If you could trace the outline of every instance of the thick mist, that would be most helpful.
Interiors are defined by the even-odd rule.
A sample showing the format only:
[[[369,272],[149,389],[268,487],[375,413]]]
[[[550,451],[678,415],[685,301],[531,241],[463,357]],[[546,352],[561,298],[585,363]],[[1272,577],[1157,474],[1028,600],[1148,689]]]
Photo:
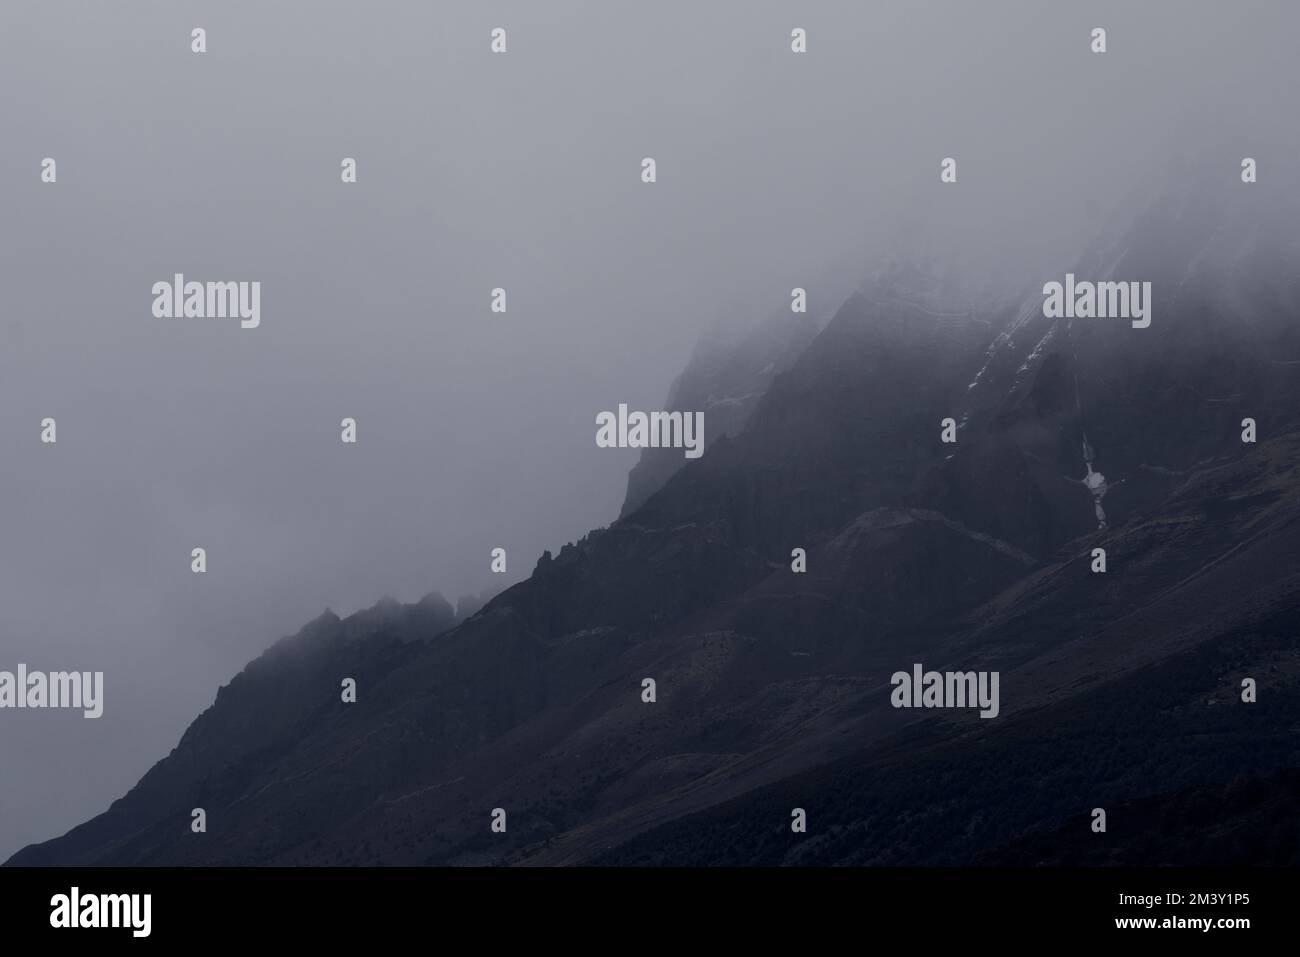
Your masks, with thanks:
[[[345,616],[388,594],[410,602],[435,589],[450,599],[526,577],[539,555],[616,518],[636,451],[596,448],[595,413],[609,408],[657,408],[702,330],[719,316],[765,318],[806,285],[814,322],[882,258],[932,256],[1010,293],[1060,275],[1086,243],[1175,162],[1211,151],[1231,179],[1242,155],[1258,156],[1261,177],[1295,177],[1293,40],[1300,16],[1282,4],[959,2],[381,2],[51,3],[0,6],[0,281],[0,667],[105,672],[104,717],[85,721],[79,711],[0,710],[0,858],[102,811],[173,747],[183,730],[245,662],[328,607]],[[153,318],[151,284],[179,272],[193,280],[261,281],[261,323]],[[489,54],[489,31],[508,30],[508,54]],[[957,158],[958,183],[939,184],[939,161]],[[489,551],[507,548],[508,574],[489,573]],[[340,444],[339,420],[357,419],[358,444]],[[1089,53],[1089,32],[1106,27],[1109,53]],[[40,421],[57,418],[58,444],[40,444]],[[808,54],[789,52],[794,26],[808,30]],[[191,574],[190,550],[207,548],[208,573]],[[507,289],[508,313],[489,312],[490,290]],[[190,30],[206,28],[208,53],[190,53]],[[357,159],[358,183],[340,183],[342,158]],[[658,161],[658,183],[640,182],[644,156]],[[40,182],[43,158],[57,160],[57,184]]]

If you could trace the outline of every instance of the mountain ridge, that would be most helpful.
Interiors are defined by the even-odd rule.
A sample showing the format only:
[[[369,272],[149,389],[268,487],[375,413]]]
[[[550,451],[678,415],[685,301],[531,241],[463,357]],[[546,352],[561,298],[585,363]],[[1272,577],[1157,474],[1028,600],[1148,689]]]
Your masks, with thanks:
[[[1163,781],[1194,791],[1250,769],[1266,776],[1300,762],[1281,730],[1294,724],[1300,677],[1284,638],[1300,611],[1300,496],[1300,381],[1281,364],[1300,358],[1298,270],[1284,254],[1225,258],[1191,235],[1166,243],[1169,229],[1217,222],[1223,199],[1209,192],[1170,209],[1158,202],[1132,223],[1104,276],[1153,276],[1179,291],[1157,297],[1152,327],[1046,319],[1024,303],[954,301],[926,268],[886,269],[845,300],[826,324],[770,378],[734,430],[711,438],[705,455],[662,474],[643,468],[618,520],[540,558],[531,574],[461,620],[441,599],[408,606],[388,600],[344,620],[328,612],[251,663],[124,798],[65,836],[20,850],[9,864],[943,863],[1014,858],[1032,837],[1061,827],[1088,791],[1141,802]],[[888,675],[913,664],[1002,672],[1002,715],[988,722],[971,713],[914,713],[890,707]],[[822,793],[844,797],[817,814],[840,828],[792,845],[788,811]],[[1127,768],[1113,771],[1122,788],[1091,777],[1122,717],[1137,729]],[[1220,711],[1183,732],[1168,714],[1209,693]],[[1257,705],[1232,705],[1233,681],[1250,671],[1269,692]],[[1240,234],[1287,237],[1238,216],[1216,226],[1231,251]],[[979,755],[995,755],[1008,780],[988,780]],[[1258,417],[1260,442],[1241,442],[1240,419]],[[357,703],[338,703],[340,678],[357,679]],[[189,831],[191,807],[208,810],[208,833]],[[488,829],[492,808],[509,811],[506,834]],[[939,440],[942,419],[960,422],[955,445]],[[1231,750],[1197,743],[1202,724]],[[806,550],[807,572],[791,571],[793,549]],[[1106,573],[1090,570],[1096,547],[1106,549]],[[935,835],[912,834],[909,807]],[[656,702],[641,700],[645,677],[656,680]],[[996,828],[970,823],[998,813]]]

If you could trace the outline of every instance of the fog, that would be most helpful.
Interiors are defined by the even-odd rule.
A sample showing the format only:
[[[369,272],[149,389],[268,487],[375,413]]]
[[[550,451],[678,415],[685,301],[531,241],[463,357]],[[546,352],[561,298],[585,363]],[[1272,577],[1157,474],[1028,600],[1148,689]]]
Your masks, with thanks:
[[[0,858],[88,819],[127,791],[251,657],[329,607],[343,616],[388,595],[410,602],[435,589],[450,599],[525,578],[539,555],[616,518],[636,451],[596,448],[595,413],[612,408],[658,408],[704,327],[720,315],[763,317],[788,306],[791,287],[808,286],[811,322],[826,317],[852,282],[885,256],[935,255],[1015,289],[1060,274],[1101,223],[1176,160],[1214,149],[1232,178],[1242,155],[1260,157],[1260,176],[1294,177],[1292,44],[1300,18],[1286,3],[799,2],[514,2],[57,2],[0,4],[0,281],[0,669],[104,671],[104,717],[85,721],[80,711],[0,709]],[[261,281],[261,321],[154,318],[151,286],[178,273],[197,281]],[[939,184],[939,161],[957,158],[958,183]],[[490,574],[491,548],[507,548],[507,575]],[[357,419],[357,445],[340,443],[341,418]],[[808,30],[808,53],[790,53],[791,28]],[[509,52],[491,55],[489,32],[505,27]],[[1108,53],[1088,51],[1095,26],[1108,30]],[[57,419],[57,444],[40,443],[40,421]],[[190,572],[193,547],[207,548],[208,572]],[[342,158],[356,158],[358,183],[340,182]],[[508,312],[489,311],[492,288],[506,288]],[[207,53],[190,52],[192,28],[207,29]],[[43,158],[57,160],[57,183],[40,182]],[[656,158],[658,182],[640,182],[645,156]]]

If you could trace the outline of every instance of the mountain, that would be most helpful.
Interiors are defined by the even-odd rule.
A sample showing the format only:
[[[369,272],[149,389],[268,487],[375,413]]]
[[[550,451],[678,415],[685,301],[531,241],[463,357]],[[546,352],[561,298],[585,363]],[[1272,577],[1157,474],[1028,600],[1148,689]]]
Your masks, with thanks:
[[[720,321],[714,324],[700,340],[685,370],[673,381],[663,410],[669,411],[704,411],[708,442],[740,433],[758,402],[777,374],[785,370],[816,336],[816,322],[805,314],[777,313],[753,329]],[[685,461],[679,450],[667,448],[644,448],[629,477],[620,519],[634,512],[678,470]]]
[[[874,275],[818,331],[779,324],[740,345],[734,363],[705,347],[676,385],[670,403],[744,398],[700,458],[667,473],[643,458],[619,520],[539,559],[532,575],[459,621],[444,602],[381,605],[343,621],[328,613],[250,664],[134,789],[93,821],[15,855],[9,864],[664,864],[831,864],[1257,861],[1260,841],[1289,841],[1297,824],[1282,791],[1300,762],[1300,659],[1293,646],[1300,615],[1300,272],[1291,209],[1266,192],[1203,186],[1159,198],[1068,267],[1081,278],[1152,281],[1152,323],[1044,317],[1040,287],[1052,277],[1035,277],[1023,302],[969,301],[924,266],[897,266]],[[1000,672],[1001,713],[892,708],[889,675],[913,667]],[[1189,823],[1220,813],[1203,853],[1185,844]],[[1107,833],[1088,830],[1093,807],[1109,809]],[[357,703],[339,701],[342,678],[357,679]],[[207,810],[207,834],[189,831],[193,807]],[[790,832],[794,807],[808,811],[808,834]],[[506,833],[489,830],[494,807],[508,812]],[[956,443],[941,442],[941,421],[959,422]],[[1257,702],[1241,701],[1242,679],[1257,682]],[[1258,442],[1241,441],[1246,417],[1257,421]],[[792,572],[792,550],[806,550],[807,572]],[[654,678],[658,700],[642,701],[643,679]],[[1106,572],[1093,572],[1096,548],[1106,550]],[[1178,816],[1152,830],[1163,806]]]

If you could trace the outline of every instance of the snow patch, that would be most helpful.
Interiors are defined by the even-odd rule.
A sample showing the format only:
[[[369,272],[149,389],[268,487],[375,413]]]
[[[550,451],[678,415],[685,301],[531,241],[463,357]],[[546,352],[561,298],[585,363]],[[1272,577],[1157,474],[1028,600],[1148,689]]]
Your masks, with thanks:
[[[1102,500],[1109,489],[1104,474],[1093,470],[1093,450],[1089,443],[1085,434],[1082,441],[1082,450],[1087,473],[1082,482],[1093,497],[1094,510],[1099,530],[1107,529],[1107,518],[1102,504]]]

